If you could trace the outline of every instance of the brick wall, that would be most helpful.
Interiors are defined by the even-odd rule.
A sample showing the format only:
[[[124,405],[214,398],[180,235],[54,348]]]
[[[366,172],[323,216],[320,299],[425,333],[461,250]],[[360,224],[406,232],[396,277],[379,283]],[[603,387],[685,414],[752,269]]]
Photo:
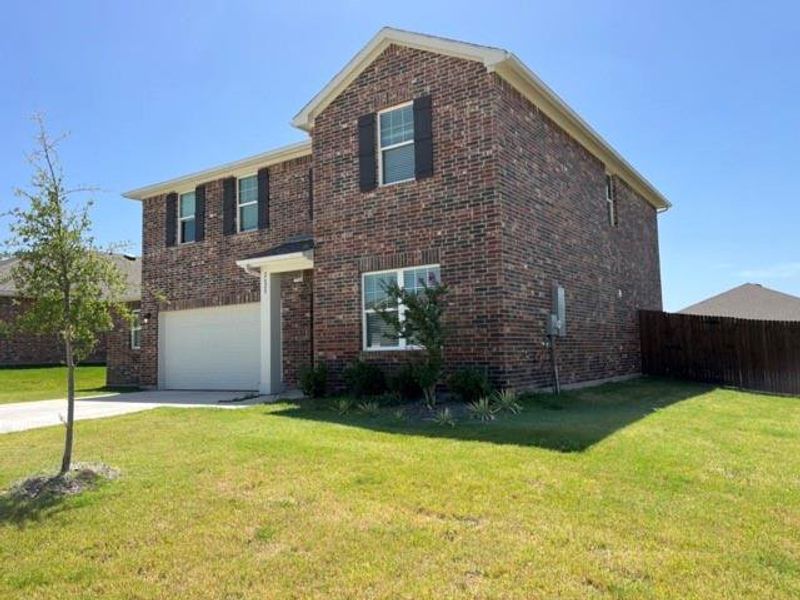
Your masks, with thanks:
[[[114,317],[114,328],[107,335],[107,363],[106,382],[108,386],[138,386],[140,382],[141,350],[131,348],[131,325],[129,321],[118,316]],[[128,303],[129,310],[135,310],[140,308],[140,302]]]
[[[360,272],[435,262],[440,263],[442,279],[450,286],[448,323],[453,333],[453,343],[448,345],[446,355],[450,365],[469,363],[490,364],[500,326],[496,309],[500,301],[500,216],[496,198],[492,111],[497,93],[489,74],[477,63],[391,45],[316,118],[312,138],[314,161],[314,236],[316,244],[314,272],[314,359],[327,362],[335,386],[342,366],[362,354],[369,360],[385,363],[408,359],[406,352],[362,352]],[[433,112],[434,175],[428,179],[385,186],[368,193],[359,192],[357,137],[358,117],[428,94],[432,96]]]
[[[637,312],[639,308],[661,309],[661,296],[656,211],[619,178],[614,177],[618,211],[618,227],[609,225],[605,188],[605,166],[498,76],[495,81],[500,92],[497,108],[497,133],[498,191],[502,200],[503,246],[502,336],[497,355],[505,382],[518,388],[551,384],[549,349],[545,346],[547,317],[551,309],[551,287],[554,280],[566,288],[567,337],[557,340],[561,381],[565,384],[637,373],[641,370]]]
[[[150,197],[143,202],[142,312],[150,316],[142,331],[141,385],[156,386],[158,382],[158,310],[174,310],[259,301],[258,279],[246,273],[235,264],[237,260],[284,242],[293,235],[311,234],[309,191],[310,157],[303,157],[270,167],[270,225],[268,229],[223,236],[222,211],[222,180],[206,182],[206,215],[205,238],[202,242],[167,247],[165,233],[165,196]],[[290,351],[285,355],[296,364],[299,359]],[[300,299],[286,303],[287,307],[302,304]]]
[[[0,366],[37,365],[58,365],[64,363],[64,352],[63,345],[57,336],[51,335],[39,335],[18,331],[10,331],[6,333],[0,333]],[[25,309],[26,301],[7,297],[0,297],[0,322],[12,324]],[[101,364],[106,362],[106,342],[105,335],[101,335],[93,352],[83,363],[88,364]]]

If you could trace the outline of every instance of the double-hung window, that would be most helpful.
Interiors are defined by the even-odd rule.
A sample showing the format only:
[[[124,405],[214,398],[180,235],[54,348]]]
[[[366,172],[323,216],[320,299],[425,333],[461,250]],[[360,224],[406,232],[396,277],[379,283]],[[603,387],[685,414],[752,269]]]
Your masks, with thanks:
[[[413,102],[382,111],[378,115],[379,166],[380,184],[385,185],[415,179],[414,120]]]
[[[616,199],[613,177],[610,175],[606,175],[606,181],[605,190],[609,224],[612,226],[617,226],[618,222]]]
[[[257,176],[242,177],[238,181],[237,215],[238,229],[239,232],[254,230],[258,228],[258,181]]]
[[[180,194],[179,201],[179,241],[182,244],[196,241],[196,219],[195,221],[196,208],[195,191]]]
[[[424,288],[439,285],[440,281],[440,269],[438,264],[402,269],[369,273],[364,273],[362,282],[363,304],[363,346],[365,350],[411,349],[415,347],[413,343],[403,338],[397,339],[391,335],[391,330],[379,313],[379,309],[391,312],[397,312],[401,323],[405,316],[405,307],[401,304],[389,304],[386,289],[391,284],[396,284],[401,288],[417,292]]]
[[[134,310],[132,313],[133,319],[131,323],[130,340],[131,349],[137,350],[141,348],[141,331],[142,327],[141,322],[141,310]]]

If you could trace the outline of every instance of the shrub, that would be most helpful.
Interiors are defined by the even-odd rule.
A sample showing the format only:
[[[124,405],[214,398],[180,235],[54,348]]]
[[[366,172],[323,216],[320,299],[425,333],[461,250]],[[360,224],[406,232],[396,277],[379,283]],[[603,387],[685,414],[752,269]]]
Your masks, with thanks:
[[[365,415],[374,417],[380,414],[380,407],[378,403],[374,401],[367,401],[363,402],[358,405],[358,409]]]
[[[496,410],[488,397],[485,396],[468,405],[468,409],[473,418],[477,419],[484,422],[487,422],[495,419]]]
[[[458,396],[464,403],[473,403],[477,401],[481,398],[489,395],[490,391],[490,386],[484,371],[471,367],[466,367],[458,370],[450,376],[448,382],[450,390]]]
[[[353,404],[352,400],[349,398],[339,398],[334,401],[332,408],[340,415],[344,415],[350,412],[352,408]]]
[[[441,374],[443,363],[443,349],[446,331],[443,321],[444,307],[444,299],[448,292],[447,286],[432,282],[420,281],[421,289],[409,290],[393,282],[383,287],[386,297],[385,301],[377,306],[377,313],[388,327],[390,336],[399,339],[412,340],[422,351],[422,360],[414,366],[415,381],[420,386],[427,405],[432,408],[436,402],[436,388]],[[394,308],[402,305],[404,318],[400,320],[400,311]]]
[[[435,416],[433,418],[433,422],[441,426],[455,427],[455,420],[449,408],[446,407],[436,412]]]
[[[492,401],[499,412],[508,412],[512,414],[517,414],[521,412],[522,407],[518,401],[516,393],[511,390],[503,390],[492,395]]]
[[[306,367],[301,370],[299,374],[300,385],[301,389],[306,396],[313,399],[324,397],[327,390],[327,366],[322,363],[316,366]]]
[[[386,380],[383,371],[376,365],[357,360],[346,367],[343,372],[343,378],[350,393],[357,398],[361,398],[381,395],[386,389]]]
[[[389,389],[403,400],[408,401],[418,400],[422,394],[422,390],[416,380],[414,372],[414,366],[410,363],[405,363],[394,375],[389,377]]]
[[[374,399],[381,407],[385,407],[396,406],[402,404],[404,400],[399,393],[389,391],[382,394]]]

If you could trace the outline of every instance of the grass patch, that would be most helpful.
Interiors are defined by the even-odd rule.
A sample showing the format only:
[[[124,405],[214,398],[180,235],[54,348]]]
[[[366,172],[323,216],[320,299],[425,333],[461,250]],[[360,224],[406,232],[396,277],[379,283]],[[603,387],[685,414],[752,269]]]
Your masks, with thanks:
[[[102,420],[77,422],[76,459],[116,465],[126,475],[113,483],[69,498],[29,519],[15,519],[0,506],[0,597],[5,598],[315,598],[440,598],[444,597],[561,598],[792,598],[800,596],[800,400],[644,379],[561,395],[559,411],[546,408],[535,398],[522,398],[522,414],[499,413],[489,424],[466,418],[449,427],[397,417],[395,407],[373,415],[309,408],[288,403],[235,410],[163,409]],[[54,467],[60,456],[63,430],[57,427],[0,436],[0,489],[33,472]]]
[[[24,367],[0,368],[0,404],[51,399],[60,399],[66,397],[66,387],[67,369],[61,365],[51,367]],[[106,366],[78,366],[76,370],[76,395],[80,397],[101,394],[105,392],[116,391],[106,387]]]

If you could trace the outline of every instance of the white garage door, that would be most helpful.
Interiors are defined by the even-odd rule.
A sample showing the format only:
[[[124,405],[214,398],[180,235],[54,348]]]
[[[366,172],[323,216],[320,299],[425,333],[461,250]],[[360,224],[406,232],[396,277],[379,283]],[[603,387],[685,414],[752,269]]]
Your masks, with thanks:
[[[258,389],[260,347],[259,340],[260,326],[258,303],[208,308],[160,312],[160,332],[159,349],[161,360],[161,387],[167,389],[252,390]]]

